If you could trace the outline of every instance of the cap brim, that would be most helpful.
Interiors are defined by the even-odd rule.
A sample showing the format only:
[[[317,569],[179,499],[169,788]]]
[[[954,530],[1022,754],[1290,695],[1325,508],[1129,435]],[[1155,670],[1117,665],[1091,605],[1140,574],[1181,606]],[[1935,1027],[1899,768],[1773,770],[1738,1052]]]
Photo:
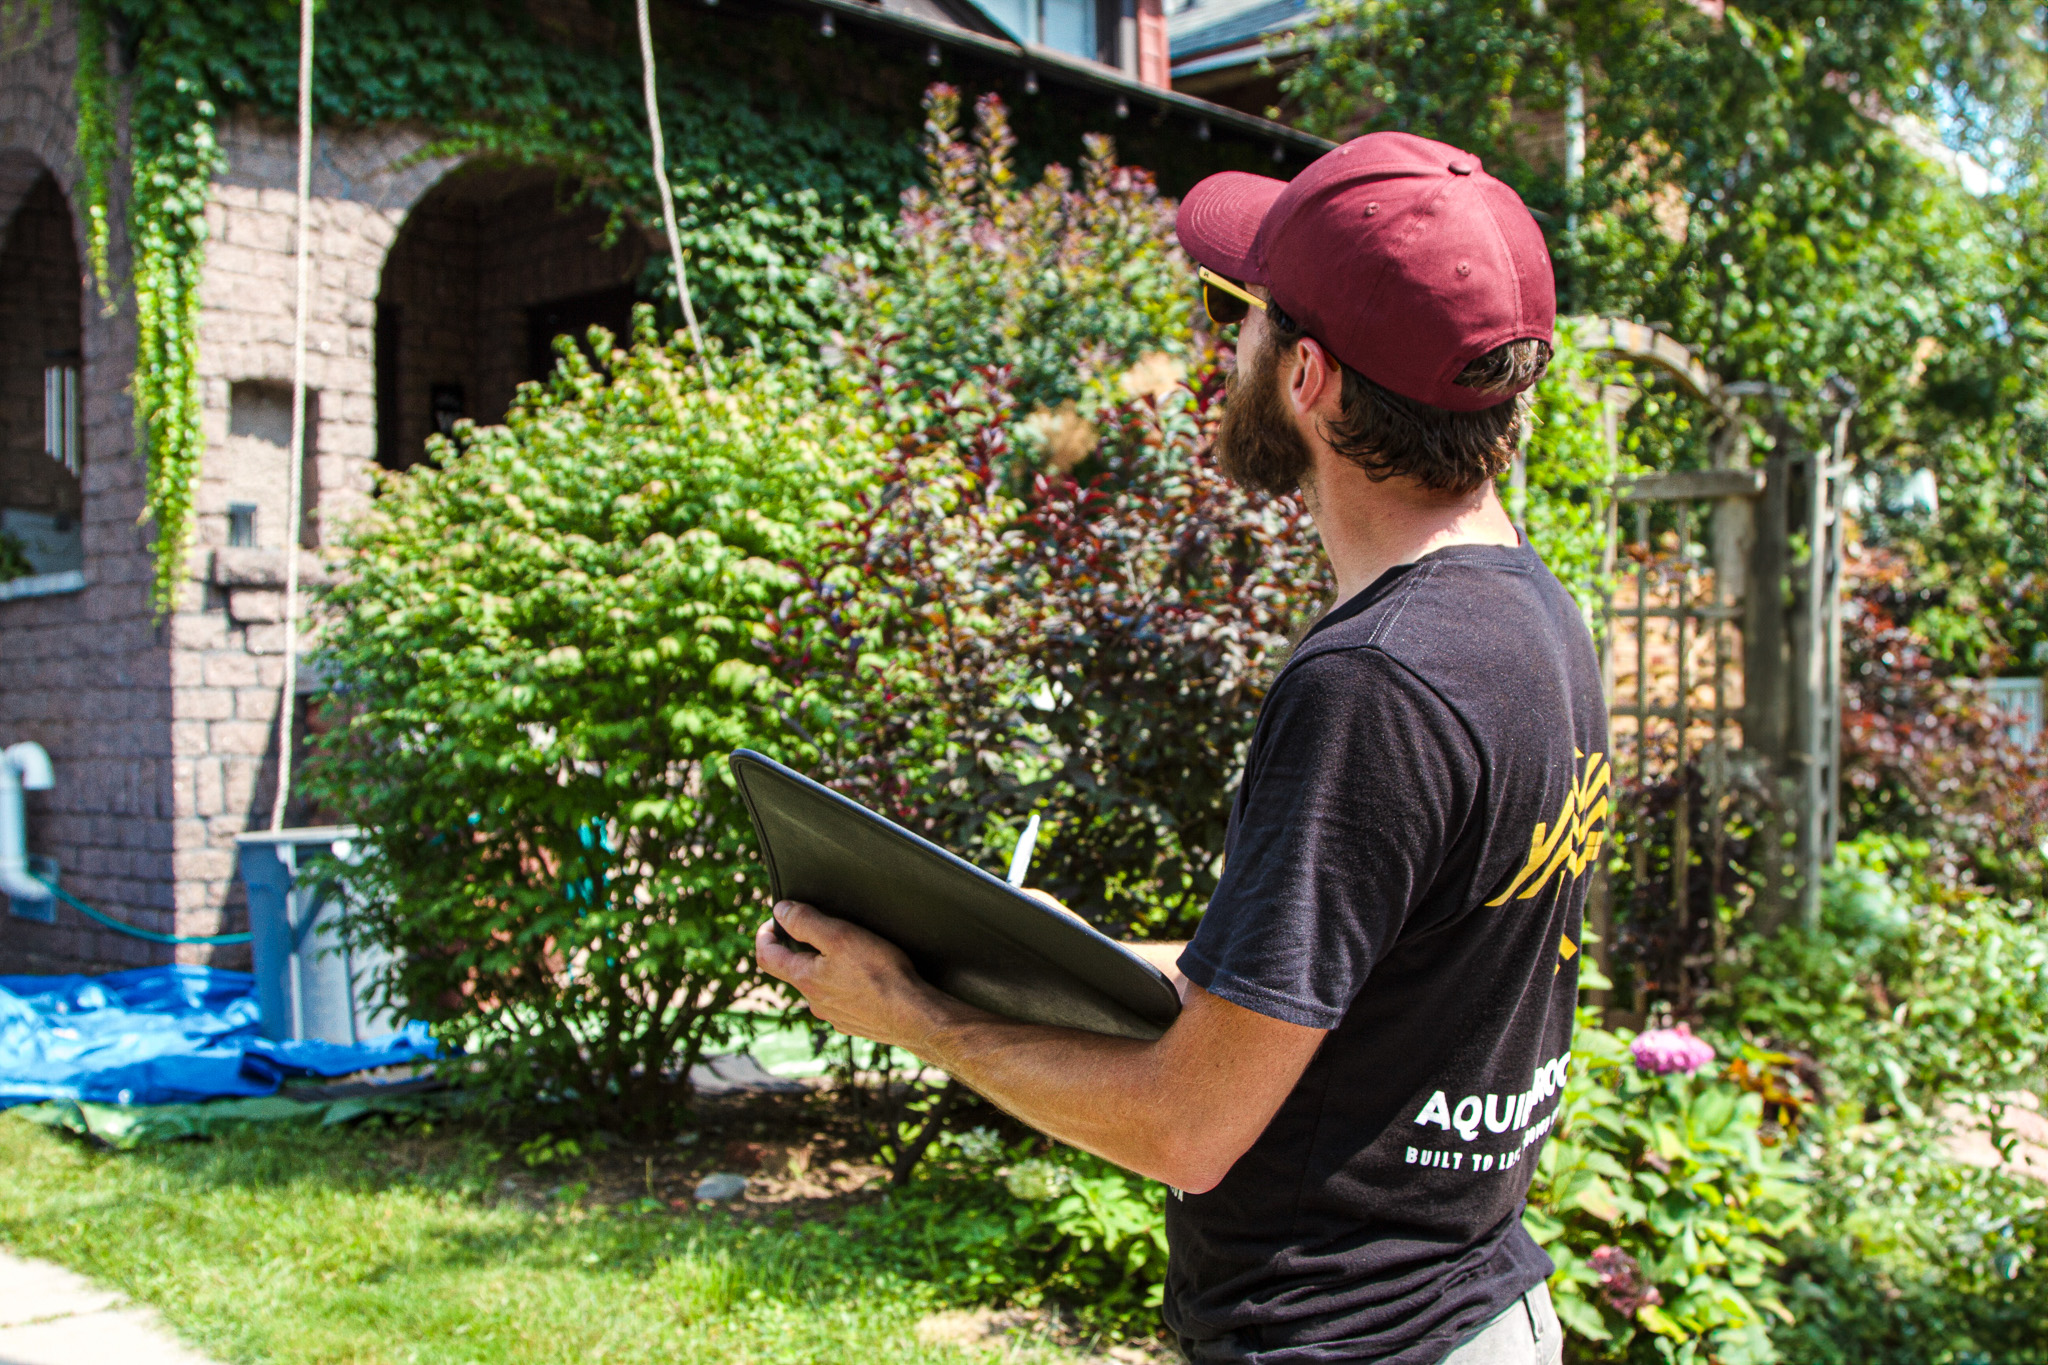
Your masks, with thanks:
[[[1181,201],[1176,222],[1176,235],[1181,246],[1200,264],[1240,282],[1266,284],[1264,273],[1252,261],[1252,247],[1268,210],[1287,186],[1282,180],[1232,170],[1212,175],[1197,183]]]

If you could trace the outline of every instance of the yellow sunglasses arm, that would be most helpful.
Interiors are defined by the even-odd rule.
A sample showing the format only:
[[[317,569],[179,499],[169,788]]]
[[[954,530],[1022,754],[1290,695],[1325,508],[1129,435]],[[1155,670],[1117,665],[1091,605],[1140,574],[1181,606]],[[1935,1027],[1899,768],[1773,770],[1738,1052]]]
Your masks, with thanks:
[[[1250,306],[1264,312],[1267,308],[1267,303],[1247,291],[1243,288],[1207,267],[1198,267],[1198,280],[1244,302]]]

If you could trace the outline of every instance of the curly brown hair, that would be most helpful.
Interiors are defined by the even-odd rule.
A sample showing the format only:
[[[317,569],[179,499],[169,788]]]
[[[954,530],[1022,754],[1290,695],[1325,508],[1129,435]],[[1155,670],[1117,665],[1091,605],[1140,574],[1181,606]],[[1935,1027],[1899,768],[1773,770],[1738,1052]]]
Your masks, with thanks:
[[[1468,494],[1509,469],[1533,400],[1533,386],[1545,372],[1554,351],[1546,341],[1527,339],[1506,343],[1470,362],[1453,382],[1486,394],[1501,394],[1502,402],[1476,411],[1456,411],[1425,404],[1390,391],[1347,366],[1342,367],[1341,417],[1325,426],[1323,434],[1336,452],[1361,467],[1372,480],[1407,477],[1430,489],[1456,495]],[[1306,334],[1285,316],[1269,316],[1275,357],[1293,349]]]

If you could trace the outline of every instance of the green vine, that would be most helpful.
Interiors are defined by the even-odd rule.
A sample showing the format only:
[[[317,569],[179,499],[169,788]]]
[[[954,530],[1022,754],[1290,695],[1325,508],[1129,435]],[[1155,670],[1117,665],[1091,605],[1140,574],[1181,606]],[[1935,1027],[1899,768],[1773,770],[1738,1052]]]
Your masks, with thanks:
[[[0,57],[9,57],[39,42],[51,28],[54,0],[0,0]]]
[[[129,214],[137,324],[137,352],[133,386],[137,447],[147,458],[145,517],[157,525],[152,601],[160,617],[175,611],[186,574],[186,559],[193,533],[193,495],[205,449],[201,420],[197,330],[206,227],[204,213],[212,180],[226,168],[214,131],[219,106],[212,97],[199,40],[206,27],[195,10],[181,1],[155,8],[161,24],[141,29],[135,64],[137,86],[131,114],[132,187]]]
[[[109,212],[110,172],[117,154],[112,82],[106,60],[107,32],[105,12],[101,0],[79,0],[76,65],[73,82],[76,105],[76,147],[81,169],[81,192],[87,217],[89,266],[101,301],[111,309],[113,298],[108,263],[110,233]]]

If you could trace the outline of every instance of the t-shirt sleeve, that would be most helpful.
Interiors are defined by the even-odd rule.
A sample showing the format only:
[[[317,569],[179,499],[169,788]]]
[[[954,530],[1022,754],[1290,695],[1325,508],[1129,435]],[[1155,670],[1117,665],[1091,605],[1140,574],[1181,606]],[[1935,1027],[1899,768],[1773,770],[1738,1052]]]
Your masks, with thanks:
[[[1443,701],[1396,662],[1370,648],[1334,651],[1303,660],[1286,671],[1269,697],[1247,769],[1223,877],[1179,965],[1187,978],[1218,996],[1268,1017],[1315,1028],[1333,1029],[1437,879],[1471,808],[1480,767],[1469,734]]]

